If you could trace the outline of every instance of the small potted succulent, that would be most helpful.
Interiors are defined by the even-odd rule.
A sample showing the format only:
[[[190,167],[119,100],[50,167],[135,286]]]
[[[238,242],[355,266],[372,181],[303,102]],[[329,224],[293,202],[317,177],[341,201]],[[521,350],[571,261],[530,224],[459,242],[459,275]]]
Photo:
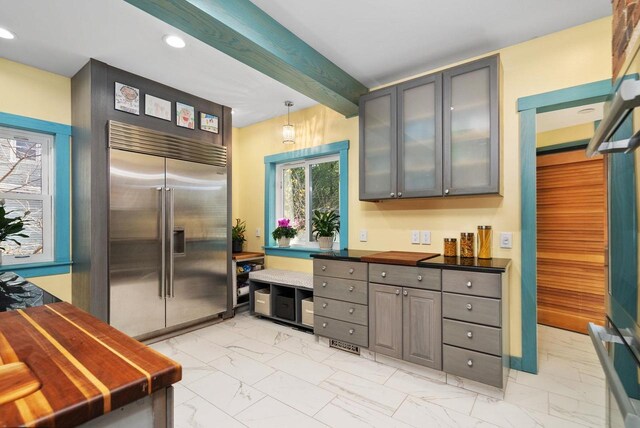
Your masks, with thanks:
[[[290,239],[295,238],[297,234],[296,228],[292,226],[290,220],[286,218],[282,218],[278,220],[278,226],[272,233],[273,238],[278,242],[278,247],[289,247],[290,243]]]
[[[243,248],[243,245],[246,240],[245,236],[246,228],[246,222],[237,217],[236,223],[232,228],[232,252],[235,253],[242,252]]]
[[[336,233],[339,233],[340,221],[340,217],[335,210],[329,210],[325,211],[317,210],[313,210],[312,228],[312,232],[319,244],[320,249],[329,250],[332,248]]]
[[[0,201],[0,264],[2,264],[2,252],[6,250],[1,244],[7,241],[11,241],[19,246],[22,244],[14,238],[18,237],[27,238],[29,236],[21,232],[25,229],[24,225],[29,221],[25,218],[31,213],[28,210],[24,212],[23,216],[9,217],[9,214],[13,213],[14,211],[7,212],[5,208],[5,202],[3,198]]]

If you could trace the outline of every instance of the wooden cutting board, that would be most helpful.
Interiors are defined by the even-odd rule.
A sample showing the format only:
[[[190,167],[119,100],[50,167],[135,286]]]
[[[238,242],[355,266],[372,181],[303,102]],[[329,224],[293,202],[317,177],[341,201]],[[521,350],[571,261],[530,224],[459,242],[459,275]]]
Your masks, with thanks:
[[[420,261],[438,256],[438,253],[411,252],[395,251],[386,251],[388,252],[383,252],[361,257],[361,261],[366,262],[399,265],[415,266]]]
[[[0,405],[14,401],[33,393],[41,388],[41,384],[27,365],[21,362],[8,363],[0,366]]]

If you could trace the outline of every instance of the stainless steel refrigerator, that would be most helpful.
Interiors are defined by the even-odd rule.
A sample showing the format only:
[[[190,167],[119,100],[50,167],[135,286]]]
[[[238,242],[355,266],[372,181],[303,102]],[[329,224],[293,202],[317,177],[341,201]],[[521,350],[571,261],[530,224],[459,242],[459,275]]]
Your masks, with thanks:
[[[170,138],[141,128],[110,122],[109,163],[110,177],[109,242],[110,324],[129,335],[143,338],[227,311],[227,186],[226,151],[223,146],[202,147],[202,143]]]

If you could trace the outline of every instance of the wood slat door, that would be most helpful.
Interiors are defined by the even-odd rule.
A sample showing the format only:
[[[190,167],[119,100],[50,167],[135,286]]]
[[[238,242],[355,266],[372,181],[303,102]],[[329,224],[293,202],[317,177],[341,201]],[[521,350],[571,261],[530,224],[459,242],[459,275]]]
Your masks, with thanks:
[[[606,178],[605,164],[602,157],[587,159],[584,154],[584,149],[573,151],[537,156],[537,247],[538,323],[583,333],[587,333],[587,323],[592,322],[602,325],[604,321],[605,263],[605,254],[607,238],[606,187]]]

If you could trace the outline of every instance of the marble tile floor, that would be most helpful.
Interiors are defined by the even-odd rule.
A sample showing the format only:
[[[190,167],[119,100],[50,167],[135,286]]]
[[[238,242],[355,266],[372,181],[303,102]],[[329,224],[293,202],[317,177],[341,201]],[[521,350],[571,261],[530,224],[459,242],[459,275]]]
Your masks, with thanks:
[[[360,357],[329,348],[326,344],[317,342],[314,335],[242,313],[230,320],[151,345],[183,365],[183,380],[175,386],[175,427],[504,427],[562,427],[603,427],[605,423],[605,397],[604,376],[588,337],[539,325],[539,375],[511,371],[506,389],[502,391],[442,373],[381,356],[376,359],[366,351]]]

